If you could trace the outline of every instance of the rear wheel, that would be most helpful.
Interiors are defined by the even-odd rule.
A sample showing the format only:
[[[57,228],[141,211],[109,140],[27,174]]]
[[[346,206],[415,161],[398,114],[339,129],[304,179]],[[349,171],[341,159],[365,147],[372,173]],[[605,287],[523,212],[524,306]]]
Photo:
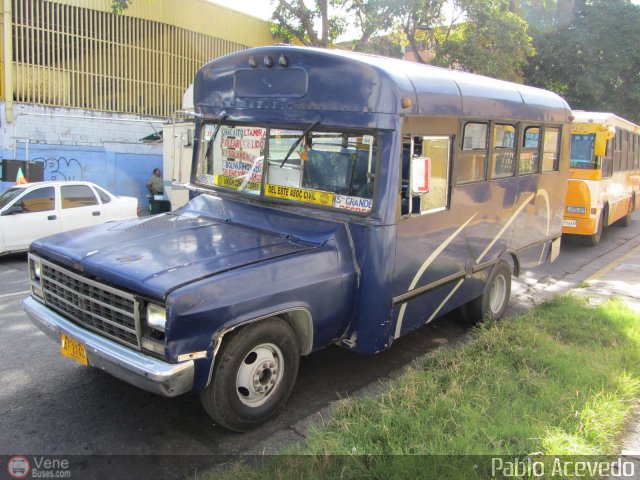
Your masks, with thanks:
[[[627,215],[622,218],[618,222],[620,226],[626,227],[630,226],[630,225],[632,221],[632,214],[635,208],[635,196],[632,196],[632,197],[629,204],[628,211]]]
[[[274,317],[239,329],[224,340],[220,350],[214,361],[212,380],[209,386],[201,392],[200,398],[204,408],[216,423],[230,430],[242,432],[255,427],[272,417],[287,400],[294,386],[299,366],[299,347],[296,335],[288,324],[280,318]]]
[[[475,323],[481,320],[486,319],[496,320],[501,318],[504,314],[509,302],[511,286],[511,268],[506,262],[500,261],[494,268],[485,286],[483,295],[469,302],[462,306],[461,310],[463,317],[467,323]]]

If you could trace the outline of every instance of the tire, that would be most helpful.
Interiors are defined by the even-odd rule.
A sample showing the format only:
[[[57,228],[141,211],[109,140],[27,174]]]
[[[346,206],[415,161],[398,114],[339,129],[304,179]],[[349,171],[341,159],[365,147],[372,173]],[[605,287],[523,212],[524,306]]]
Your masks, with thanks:
[[[509,302],[511,287],[511,268],[506,262],[500,261],[493,269],[486,284],[482,295],[467,303],[461,307],[462,316],[466,323],[474,324],[482,320],[497,320],[503,317]]]
[[[627,215],[622,218],[618,221],[618,224],[623,227],[629,227],[632,221],[632,214],[635,208],[635,196],[632,196],[632,197],[629,204],[628,211]]]
[[[599,217],[597,230],[595,234],[585,237],[586,244],[590,246],[595,246],[599,243],[601,239],[604,226],[605,219],[604,212],[604,208]]]
[[[251,324],[232,333],[225,339],[214,361],[212,379],[209,385],[200,394],[201,403],[208,414],[217,424],[232,431],[243,432],[258,426],[274,416],[287,400],[294,386],[298,371],[300,350],[297,338],[290,325],[281,318],[275,317]]]

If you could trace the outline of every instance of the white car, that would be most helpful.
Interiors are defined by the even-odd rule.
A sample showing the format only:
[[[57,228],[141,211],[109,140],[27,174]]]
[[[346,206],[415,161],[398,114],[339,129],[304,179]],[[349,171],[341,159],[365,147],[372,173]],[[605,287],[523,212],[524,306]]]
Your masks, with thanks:
[[[138,199],[131,197],[117,197],[93,183],[80,181],[49,181],[14,186],[10,188],[0,195],[0,255],[7,253],[27,250],[33,240],[46,236],[70,230],[111,221],[133,218],[138,216]]]

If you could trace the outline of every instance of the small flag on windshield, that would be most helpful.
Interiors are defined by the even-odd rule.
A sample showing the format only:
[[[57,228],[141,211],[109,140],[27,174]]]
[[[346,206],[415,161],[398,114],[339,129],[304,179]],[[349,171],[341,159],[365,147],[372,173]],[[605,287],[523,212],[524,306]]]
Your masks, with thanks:
[[[22,169],[20,168],[19,167],[16,178],[16,185],[27,184],[28,182],[23,173]]]

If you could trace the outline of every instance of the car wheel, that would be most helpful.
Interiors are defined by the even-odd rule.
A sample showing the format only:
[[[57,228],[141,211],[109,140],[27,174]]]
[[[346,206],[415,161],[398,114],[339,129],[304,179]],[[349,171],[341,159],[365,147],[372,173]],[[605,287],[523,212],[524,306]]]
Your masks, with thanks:
[[[464,321],[472,324],[485,319],[497,320],[502,317],[509,303],[511,286],[511,268],[506,262],[500,261],[494,268],[489,277],[486,284],[482,295],[467,303],[461,307],[461,311]]]
[[[294,386],[298,371],[300,350],[296,335],[287,322],[280,318],[276,317],[251,324],[234,331],[225,339],[214,361],[213,375],[209,386],[200,393],[200,399],[204,408],[217,424],[231,430],[241,432],[249,430],[259,425],[275,415],[288,398]]]

